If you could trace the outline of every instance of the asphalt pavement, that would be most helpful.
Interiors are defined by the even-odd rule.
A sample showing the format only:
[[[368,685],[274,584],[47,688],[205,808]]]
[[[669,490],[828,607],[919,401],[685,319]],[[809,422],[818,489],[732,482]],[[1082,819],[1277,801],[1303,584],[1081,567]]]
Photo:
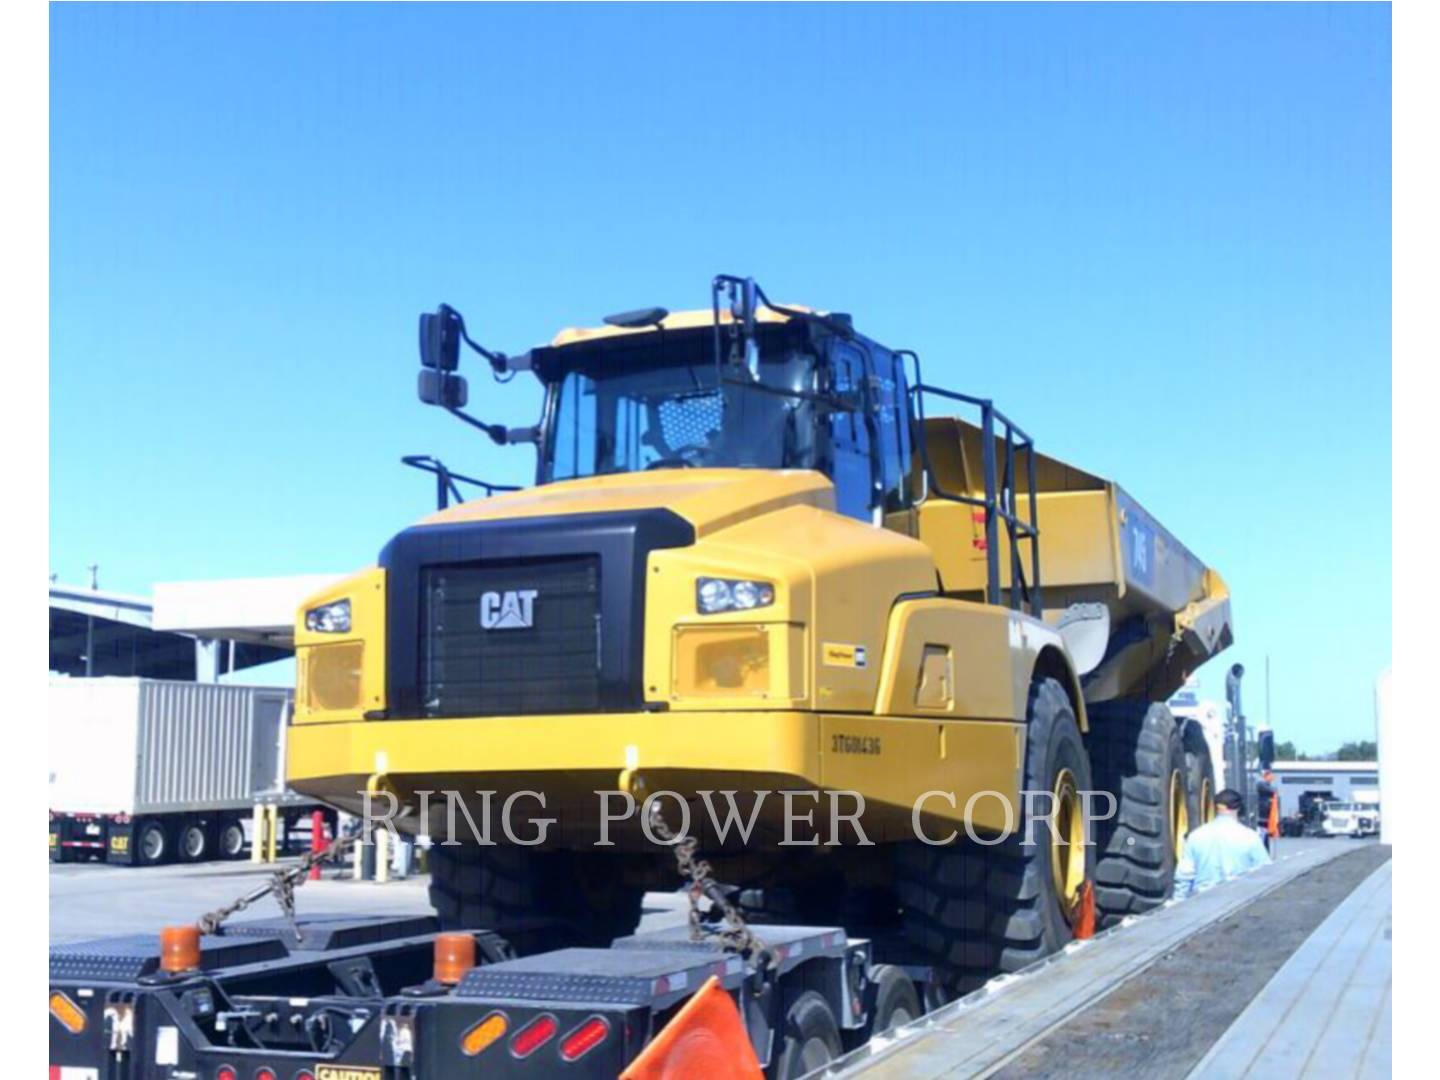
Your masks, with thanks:
[[[143,867],[128,867],[94,863],[50,864],[49,940],[52,945],[125,934],[156,933],[163,925],[188,923],[264,883],[275,869],[246,861]],[[295,894],[298,914],[414,915],[431,913],[426,893],[428,880],[424,875],[380,884],[335,877],[332,870],[323,880],[306,882]],[[676,893],[647,894],[642,931],[685,923],[684,898]],[[234,919],[269,918],[282,914],[272,898],[267,897]],[[293,858],[279,865],[294,865]]]

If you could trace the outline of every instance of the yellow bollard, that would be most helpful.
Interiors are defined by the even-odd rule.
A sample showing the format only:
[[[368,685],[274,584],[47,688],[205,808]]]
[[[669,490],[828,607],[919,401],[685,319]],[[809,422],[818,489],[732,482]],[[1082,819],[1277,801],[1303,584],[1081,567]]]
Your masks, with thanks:
[[[279,822],[278,807],[272,804],[266,808],[268,813],[266,862],[275,863],[278,857],[278,844]]]

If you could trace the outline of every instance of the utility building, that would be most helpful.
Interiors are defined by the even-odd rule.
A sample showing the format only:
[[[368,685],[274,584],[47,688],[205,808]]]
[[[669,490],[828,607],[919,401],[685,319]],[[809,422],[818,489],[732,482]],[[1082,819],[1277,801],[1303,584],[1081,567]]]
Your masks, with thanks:
[[[1280,810],[1282,816],[1293,816],[1301,811],[1301,796],[1310,794],[1329,802],[1379,804],[1379,769],[1376,761],[1276,761],[1272,769],[1281,801]]]

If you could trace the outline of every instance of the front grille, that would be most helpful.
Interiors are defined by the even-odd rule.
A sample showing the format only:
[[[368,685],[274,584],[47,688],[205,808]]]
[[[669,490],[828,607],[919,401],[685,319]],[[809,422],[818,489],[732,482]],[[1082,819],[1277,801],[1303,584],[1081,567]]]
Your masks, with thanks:
[[[589,555],[429,566],[420,568],[419,683],[421,711],[426,716],[513,715],[596,711],[600,705],[600,599],[599,558]]]

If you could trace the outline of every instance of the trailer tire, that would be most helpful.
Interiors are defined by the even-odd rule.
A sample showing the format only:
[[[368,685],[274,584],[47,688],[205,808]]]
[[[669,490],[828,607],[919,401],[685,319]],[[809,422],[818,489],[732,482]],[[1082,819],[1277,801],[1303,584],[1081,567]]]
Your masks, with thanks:
[[[1178,845],[1184,838],[1179,826],[1188,816],[1187,768],[1180,728],[1166,705],[1159,703],[1124,701],[1095,706],[1090,712],[1091,729],[1088,741],[1097,789],[1111,793],[1117,801],[1114,816],[1096,823],[1098,851],[1095,897],[1099,927],[1109,927],[1127,916],[1156,908],[1172,895]]]
[[[162,822],[154,819],[146,819],[137,824],[133,832],[134,858],[136,864],[145,866],[156,865],[165,861],[169,855],[170,841],[169,833]]]
[[[1182,737],[1187,783],[1189,827],[1191,831],[1209,822],[1215,815],[1214,797],[1216,793],[1212,758],[1202,726],[1193,720],[1184,722]]]
[[[217,846],[219,854],[222,859],[232,860],[240,858],[244,851],[245,839],[243,826],[238,820],[230,819],[223,822],[219,829]]]
[[[623,883],[612,859],[586,859],[584,852],[539,852],[523,847],[483,847],[437,844],[430,848],[430,900],[443,929],[491,929],[503,935],[520,955],[567,945],[606,947],[616,938],[633,934],[639,922],[644,890]]]
[[[202,862],[211,856],[211,838],[209,830],[203,821],[192,819],[182,822],[179,833],[177,849],[180,860],[187,863]]]
[[[1054,824],[1073,841],[1057,846],[1053,829],[1038,825],[1032,845],[1023,843],[1031,829],[1023,806],[1015,809],[1016,831],[1001,842],[980,844],[963,836],[944,845],[915,841],[896,844],[896,873],[902,925],[908,941],[936,962],[937,972],[952,992],[966,992],[998,973],[1015,971],[1057,950],[1073,938],[1072,925],[1078,916],[1083,881],[1093,876],[1094,847],[1084,844],[1086,826],[1078,794],[1091,789],[1090,765],[1070,700],[1057,680],[1038,680],[1030,691],[1023,791],[1064,792]]]
[[[783,1026],[783,1044],[773,1075],[778,1080],[791,1080],[805,1076],[837,1059],[844,1051],[837,1022],[824,997],[816,991],[806,990],[798,995],[787,1008]]]
[[[873,1034],[883,1032],[899,1024],[908,1023],[919,1018],[923,1014],[914,982],[902,968],[888,964],[881,964],[873,968],[870,977],[875,986],[870,1029]]]

